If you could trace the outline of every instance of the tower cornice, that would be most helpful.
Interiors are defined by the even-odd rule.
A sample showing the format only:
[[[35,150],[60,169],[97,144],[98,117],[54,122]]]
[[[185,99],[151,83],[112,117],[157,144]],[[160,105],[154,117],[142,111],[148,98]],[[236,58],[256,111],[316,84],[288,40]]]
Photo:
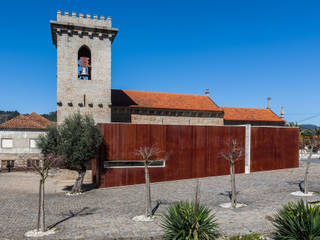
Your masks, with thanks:
[[[57,20],[51,20],[50,22],[51,28],[52,38],[54,45],[56,45],[57,39],[57,34],[77,35],[80,37],[84,36],[88,36],[92,38],[97,37],[103,39],[108,37],[112,43],[118,31],[118,28],[113,28],[112,25],[110,16],[106,19],[102,15],[99,20],[97,15],[94,15],[92,19],[90,14],[84,15],[80,13],[78,17],[74,11],[70,17],[68,11],[65,11],[64,16],[59,9],[57,12]]]

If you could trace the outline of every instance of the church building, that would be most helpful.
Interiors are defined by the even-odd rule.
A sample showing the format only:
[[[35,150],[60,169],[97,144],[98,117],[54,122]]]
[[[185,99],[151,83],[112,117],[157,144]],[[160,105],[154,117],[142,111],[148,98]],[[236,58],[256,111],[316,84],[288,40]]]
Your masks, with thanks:
[[[76,112],[92,114],[96,123],[109,123],[113,122],[157,124],[200,125],[229,125],[242,124],[263,125],[284,126],[283,115],[279,117],[269,109],[236,108],[222,107],[215,104],[208,94],[202,95],[181,94],[111,89],[111,46],[119,30],[112,26],[111,18],[97,15],[71,13],[58,10],[56,21],[50,21],[53,43],[57,49],[57,120],[60,124],[69,114]]]

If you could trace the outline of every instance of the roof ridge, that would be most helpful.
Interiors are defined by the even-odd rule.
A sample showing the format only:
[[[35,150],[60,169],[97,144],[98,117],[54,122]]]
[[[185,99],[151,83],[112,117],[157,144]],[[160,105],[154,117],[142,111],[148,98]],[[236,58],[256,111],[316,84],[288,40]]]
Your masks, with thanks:
[[[164,94],[180,95],[191,96],[195,96],[208,97],[207,95],[195,94],[178,93],[164,92],[150,91],[140,90],[136,90],[120,89],[111,89],[114,90],[127,91],[134,92],[149,93]]]
[[[46,118],[35,112],[31,112],[33,113],[27,115],[27,118],[28,116],[30,120],[31,119],[35,121],[39,121],[37,120],[48,122],[52,122]]]
[[[229,107],[221,106],[221,108],[227,108],[232,109],[230,108],[237,109],[247,109],[262,110],[268,110],[272,111],[270,109],[264,108],[257,108],[243,107]]]

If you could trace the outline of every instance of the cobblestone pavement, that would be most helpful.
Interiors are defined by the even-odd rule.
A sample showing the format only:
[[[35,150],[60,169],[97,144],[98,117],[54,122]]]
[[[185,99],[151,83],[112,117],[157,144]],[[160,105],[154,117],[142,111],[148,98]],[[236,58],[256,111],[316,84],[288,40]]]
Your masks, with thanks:
[[[156,239],[150,237],[160,236],[162,232],[159,223],[159,219],[154,222],[141,223],[132,221],[133,216],[144,214],[144,185],[138,185],[105,189],[94,189],[79,196],[68,197],[61,191],[61,187],[54,184],[54,177],[50,177],[47,183],[46,208],[46,220],[48,225],[56,224],[59,230],[55,235],[46,237],[46,239],[148,239]],[[210,177],[201,179],[201,202],[214,210],[221,232],[228,235],[252,232],[267,233],[273,230],[265,216],[274,214],[279,207],[289,201],[297,201],[300,197],[295,197],[289,194],[299,190],[298,183],[302,180],[304,171],[303,162],[301,168],[243,174],[236,175],[237,188],[239,201],[248,205],[244,208],[234,210],[221,208],[217,205],[230,201],[226,194],[230,187],[229,176]],[[37,198],[38,180],[37,175],[30,173],[0,173],[0,239],[26,239],[23,235],[27,231],[35,228],[37,213]],[[164,213],[169,204],[181,200],[190,200],[194,198],[195,180],[176,181],[159,183],[152,183],[152,192],[153,206],[158,199],[163,202],[156,213]],[[316,162],[311,165],[310,178],[310,190],[320,192],[318,176],[320,169],[320,163]],[[311,201],[320,200],[320,196],[307,198]]]

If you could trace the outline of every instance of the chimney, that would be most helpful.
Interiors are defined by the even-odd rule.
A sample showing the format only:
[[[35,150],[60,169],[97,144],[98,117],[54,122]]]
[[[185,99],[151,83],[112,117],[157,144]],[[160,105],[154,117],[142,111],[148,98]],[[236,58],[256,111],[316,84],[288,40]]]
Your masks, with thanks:
[[[209,90],[210,89],[206,88],[205,95],[209,96]]]
[[[283,119],[284,119],[284,107],[281,107],[280,118]]]
[[[267,100],[267,109],[271,110],[271,97],[268,97]]]

